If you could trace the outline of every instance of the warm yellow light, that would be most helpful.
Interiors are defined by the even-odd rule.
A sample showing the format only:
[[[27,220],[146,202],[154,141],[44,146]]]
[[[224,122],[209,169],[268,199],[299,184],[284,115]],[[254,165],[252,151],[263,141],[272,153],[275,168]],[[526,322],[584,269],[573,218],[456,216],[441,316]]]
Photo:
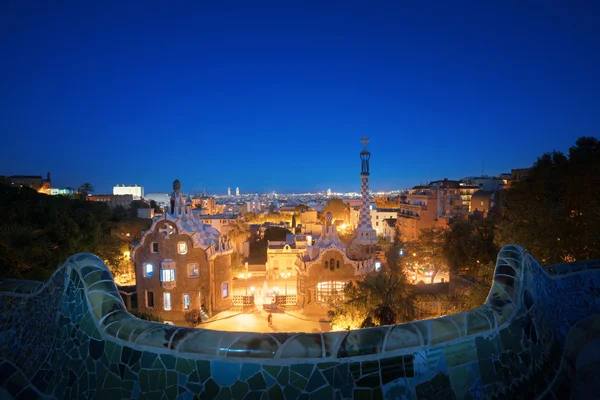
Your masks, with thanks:
[[[250,290],[252,292],[256,291],[255,290],[255,287],[251,287]]]
[[[130,251],[125,251],[123,254],[125,258],[130,259]]]
[[[345,230],[347,228],[347,224],[343,224],[339,227],[343,230]]]

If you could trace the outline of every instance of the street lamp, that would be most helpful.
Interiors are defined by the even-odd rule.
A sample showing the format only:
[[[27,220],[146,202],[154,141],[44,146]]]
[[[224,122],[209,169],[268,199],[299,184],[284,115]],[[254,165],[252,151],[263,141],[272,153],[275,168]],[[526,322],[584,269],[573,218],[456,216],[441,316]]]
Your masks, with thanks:
[[[284,272],[280,274],[283,279],[284,279],[285,283],[285,295],[287,295],[287,277],[288,279],[291,275],[291,273],[289,272]]]
[[[251,273],[244,273],[246,274],[242,274],[238,275],[238,277],[245,280],[245,292],[246,296],[248,294],[247,279],[251,277]]]

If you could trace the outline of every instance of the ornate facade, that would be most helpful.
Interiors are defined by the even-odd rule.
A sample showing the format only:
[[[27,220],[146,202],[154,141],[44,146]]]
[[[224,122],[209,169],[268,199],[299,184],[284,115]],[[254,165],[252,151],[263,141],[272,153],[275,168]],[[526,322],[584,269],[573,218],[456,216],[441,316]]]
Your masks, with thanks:
[[[186,313],[195,310],[200,310],[205,314],[211,315],[230,308],[232,295],[231,258],[232,249],[230,241],[223,238],[217,230],[201,222],[182,193],[180,181],[175,180],[169,207],[165,211],[164,216],[154,218],[150,229],[144,232],[140,241],[132,250],[132,258],[135,262],[138,302],[138,308],[142,311],[150,311],[166,320],[183,320]]]
[[[360,220],[351,243],[347,247],[338,237],[336,227],[333,223],[331,213],[327,213],[327,221],[323,232],[320,237],[312,246],[308,246],[305,253],[299,257],[296,264],[298,269],[298,300],[301,305],[305,305],[313,301],[323,304],[328,304],[337,300],[343,296],[343,287],[350,281],[361,279],[361,276],[374,270],[376,265],[373,251],[377,241],[376,231],[372,228],[369,206],[370,198],[368,186],[370,154],[365,146],[368,141],[365,136],[361,141],[364,145],[363,150],[360,154],[362,163],[361,172],[361,193]]]

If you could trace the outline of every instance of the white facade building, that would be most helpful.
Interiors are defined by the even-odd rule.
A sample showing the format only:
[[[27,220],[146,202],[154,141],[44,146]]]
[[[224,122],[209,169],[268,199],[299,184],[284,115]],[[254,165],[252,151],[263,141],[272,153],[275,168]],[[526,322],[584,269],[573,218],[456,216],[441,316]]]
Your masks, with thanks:
[[[113,195],[132,195],[134,200],[141,200],[144,196],[144,188],[138,185],[116,185],[113,189]]]

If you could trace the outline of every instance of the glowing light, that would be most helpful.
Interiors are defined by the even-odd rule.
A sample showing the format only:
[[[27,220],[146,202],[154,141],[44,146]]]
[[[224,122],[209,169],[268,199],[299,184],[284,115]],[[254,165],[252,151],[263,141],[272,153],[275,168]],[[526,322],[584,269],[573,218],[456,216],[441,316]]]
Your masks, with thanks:
[[[124,253],[123,254],[126,259],[130,259],[130,251],[124,251]]]
[[[253,287],[250,287],[250,290],[253,294],[255,291],[255,287],[251,286]]]
[[[381,269],[381,264],[380,262],[376,262],[375,265],[375,270],[378,271]]]

